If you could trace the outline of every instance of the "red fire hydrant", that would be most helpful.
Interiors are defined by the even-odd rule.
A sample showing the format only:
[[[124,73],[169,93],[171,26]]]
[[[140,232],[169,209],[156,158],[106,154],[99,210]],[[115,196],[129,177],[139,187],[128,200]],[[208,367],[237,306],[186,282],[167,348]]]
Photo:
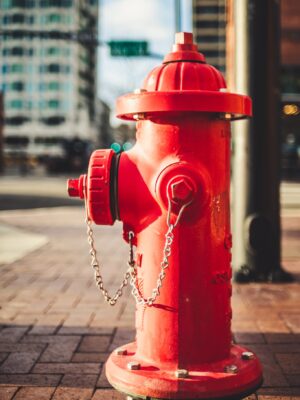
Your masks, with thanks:
[[[248,97],[227,92],[225,82],[221,74],[206,62],[193,43],[192,33],[178,33],[172,52],[165,57],[163,64],[149,73],[142,90],[118,98],[117,109],[119,118],[137,121],[136,146],[118,156],[111,150],[97,150],[92,154],[87,175],[69,181],[69,195],[85,198],[89,225],[93,221],[97,224],[113,224],[117,218],[124,223],[124,238],[132,246],[136,246],[135,258],[132,251],[128,270],[120,289],[113,298],[104,289],[90,233],[91,254],[98,284],[109,303],[114,304],[122,292],[122,288],[130,279],[137,304],[136,315],[136,341],[119,348],[109,357],[106,368],[107,378],[116,389],[135,398],[150,399],[237,399],[254,392],[262,383],[262,373],[259,361],[253,353],[240,346],[233,344],[231,330],[231,244],[229,191],[230,181],[230,120],[251,116],[251,101]]]

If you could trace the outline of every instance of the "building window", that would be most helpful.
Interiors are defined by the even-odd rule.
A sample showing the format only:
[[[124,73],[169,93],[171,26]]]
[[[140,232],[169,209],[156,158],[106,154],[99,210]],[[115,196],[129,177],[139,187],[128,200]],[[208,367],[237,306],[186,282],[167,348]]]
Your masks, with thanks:
[[[17,7],[22,8],[34,8],[35,6],[35,0],[1,0],[0,4],[0,8],[4,9],[8,9]]]
[[[54,64],[42,65],[40,67],[40,72],[43,73],[47,73],[47,72],[51,73],[55,73],[64,72],[64,70],[65,66],[62,66],[58,64],[52,63]]]
[[[60,102],[57,100],[50,100],[48,103],[49,108],[54,109],[55,109],[59,108]]]
[[[35,0],[12,0],[13,7],[17,7],[30,8],[34,8],[35,6]]]
[[[196,13],[197,14],[203,15],[204,14],[215,14],[213,15],[220,14],[224,14],[225,12],[225,6],[221,6],[215,5],[216,6],[211,6],[199,5],[201,6],[196,6],[194,10]]]
[[[7,74],[9,71],[9,66],[7,65],[2,65],[2,69],[1,67],[2,73],[3,75]]]
[[[73,2],[73,0],[40,0],[40,7],[44,8],[53,7],[71,7]]]
[[[7,88],[8,88],[8,84],[7,83],[3,83],[1,84],[0,85],[0,91],[5,92],[6,92]]]
[[[65,117],[61,116],[51,116],[53,117],[43,118],[42,117],[41,122],[47,125],[53,126],[55,125],[59,125],[65,122]],[[35,141],[37,143],[45,143],[45,138],[36,138]]]
[[[49,82],[48,86],[49,90],[59,90],[59,82],[55,81],[51,81],[53,82]]]
[[[26,117],[22,116],[14,116],[16,117],[6,118],[5,119],[5,124],[8,125],[16,126],[21,125],[24,123],[29,121],[30,119]],[[6,137],[5,140],[6,143],[8,143],[11,137]]]
[[[47,49],[47,55],[59,55],[60,53],[60,48],[55,47],[51,47]]]
[[[51,73],[59,73],[60,71],[60,65],[58,64],[49,64],[48,67],[48,72]]]
[[[2,9],[9,9],[11,5],[11,0],[2,0],[1,4],[0,4]]]
[[[13,47],[11,51],[11,55],[16,56],[21,56],[25,53],[25,49],[21,47]]]
[[[23,105],[23,104],[22,100],[16,99],[14,101],[13,99],[10,103],[10,107],[13,109],[21,109]]]
[[[5,25],[9,24],[11,19],[12,18],[8,15],[5,15],[2,19],[2,23]]]
[[[39,90],[43,92],[44,91],[50,90],[51,91],[59,90],[61,86],[59,82],[55,81],[48,82],[50,83],[43,82],[39,84]]]
[[[21,64],[12,64],[10,70],[11,73],[22,73],[24,70],[24,66]]]
[[[43,73],[47,73],[45,72],[52,73],[60,73],[58,72],[64,73],[68,73],[71,71],[71,67],[67,65],[62,65],[54,63],[46,65],[41,65],[40,68],[40,72]]]
[[[3,48],[2,50],[2,54],[3,56],[7,56],[10,55],[10,51],[11,52],[9,48]]]
[[[5,138],[5,142],[7,145],[22,146],[26,147],[29,143],[29,138],[28,138],[24,136],[9,136]],[[19,117],[14,117],[15,123],[11,125],[20,125],[28,120],[28,119],[21,116]]]
[[[13,14],[11,20],[12,23],[24,23],[25,21],[25,15],[23,14]]]
[[[219,35],[210,35],[212,36],[206,35],[200,35],[199,38],[199,43],[225,43],[225,35],[223,36]]]
[[[51,23],[57,23],[61,22],[61,15],[57,14],[50,14],[48,17],[48,22]]]
[[[212,21],[202,20],[198,20],[195,22],[196,28],[225,28],[225,21],[211,20]]]
[[[225,51],[223,50],[205,50],[205,56],[213,58],[220,58],[225,57]]]
[[[14,91],[23,91],[24,89],[24,83],[19,81],[15,81],[17,82],[12,82],[11,85],[11,90]]]

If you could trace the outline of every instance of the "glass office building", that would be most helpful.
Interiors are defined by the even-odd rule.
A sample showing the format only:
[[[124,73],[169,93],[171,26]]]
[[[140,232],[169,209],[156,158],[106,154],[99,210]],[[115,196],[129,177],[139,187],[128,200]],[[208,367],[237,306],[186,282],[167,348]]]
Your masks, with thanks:
[[[193,30],[194,36],[199,48],[199,51],[203,52],[206,58],[207,62],[223,72],[225,71],[225,65],[226,53],[225,51],[226,45],[225,41],[226,37],[226,0],[193,0]]]
[[[0,5],[1,46],[0,53],[0,89],[4,94],[5,126],[4,124],[5,149],[18,148],[27,151],[29,147],[36,148],[44,144],[54,144],[62,139],[79,137],[83,139],[94,140],[96,135],[94,124],[96,97],[96,60],[98,16],[98,0],[1,0]]]

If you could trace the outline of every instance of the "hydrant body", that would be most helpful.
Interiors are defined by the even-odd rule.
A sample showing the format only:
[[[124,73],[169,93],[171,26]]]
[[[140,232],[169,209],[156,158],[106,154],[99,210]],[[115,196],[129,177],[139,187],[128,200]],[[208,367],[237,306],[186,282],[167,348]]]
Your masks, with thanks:
[[[206,64],[203,56],[197,52],[191,34],[179,34],[173,50],[165,59],[163,65],[153,70],[146,79],[142,92],[121,97],[116,107],[121,118],[137,120],[137,141],[133,148],[117,157],[109,150],[100,150],[92,156],[88,176],[77,183],[78,193],[88,198],[90,216],[95,222],[111,224],[118,217],[124,224],[124,239],[133,232],[136,249],[136,290],[140,299],[153,298],[153,288],[156,300],[145,305],[141,300],[136,309],[136,341],[111,354],[106,369],[108,380],[117,389],[134,397],[164,399],[238,398],[253,392],[261,383],[262,378],[260,362],[254,354],[239,346],[232,344],[231,325],[231,245],[229,189],[230,185],[230,119],[251,115],[251,100],[245,96],[227,93],[221,73]],[[103,215],[96,214],[101,202]]]

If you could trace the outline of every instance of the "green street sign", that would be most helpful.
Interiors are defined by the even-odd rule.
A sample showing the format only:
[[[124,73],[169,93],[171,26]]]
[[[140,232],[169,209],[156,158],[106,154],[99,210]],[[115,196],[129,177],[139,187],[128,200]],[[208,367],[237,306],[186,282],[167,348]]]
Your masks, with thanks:
[[[111,56],[118,57],[134,57],[147,56],[149,55],[148,48],[148,42],[146,41],[131,41],[127,40],[125,41],[112,41],[108,42],[108,44],[110,48],[110,52]]]

